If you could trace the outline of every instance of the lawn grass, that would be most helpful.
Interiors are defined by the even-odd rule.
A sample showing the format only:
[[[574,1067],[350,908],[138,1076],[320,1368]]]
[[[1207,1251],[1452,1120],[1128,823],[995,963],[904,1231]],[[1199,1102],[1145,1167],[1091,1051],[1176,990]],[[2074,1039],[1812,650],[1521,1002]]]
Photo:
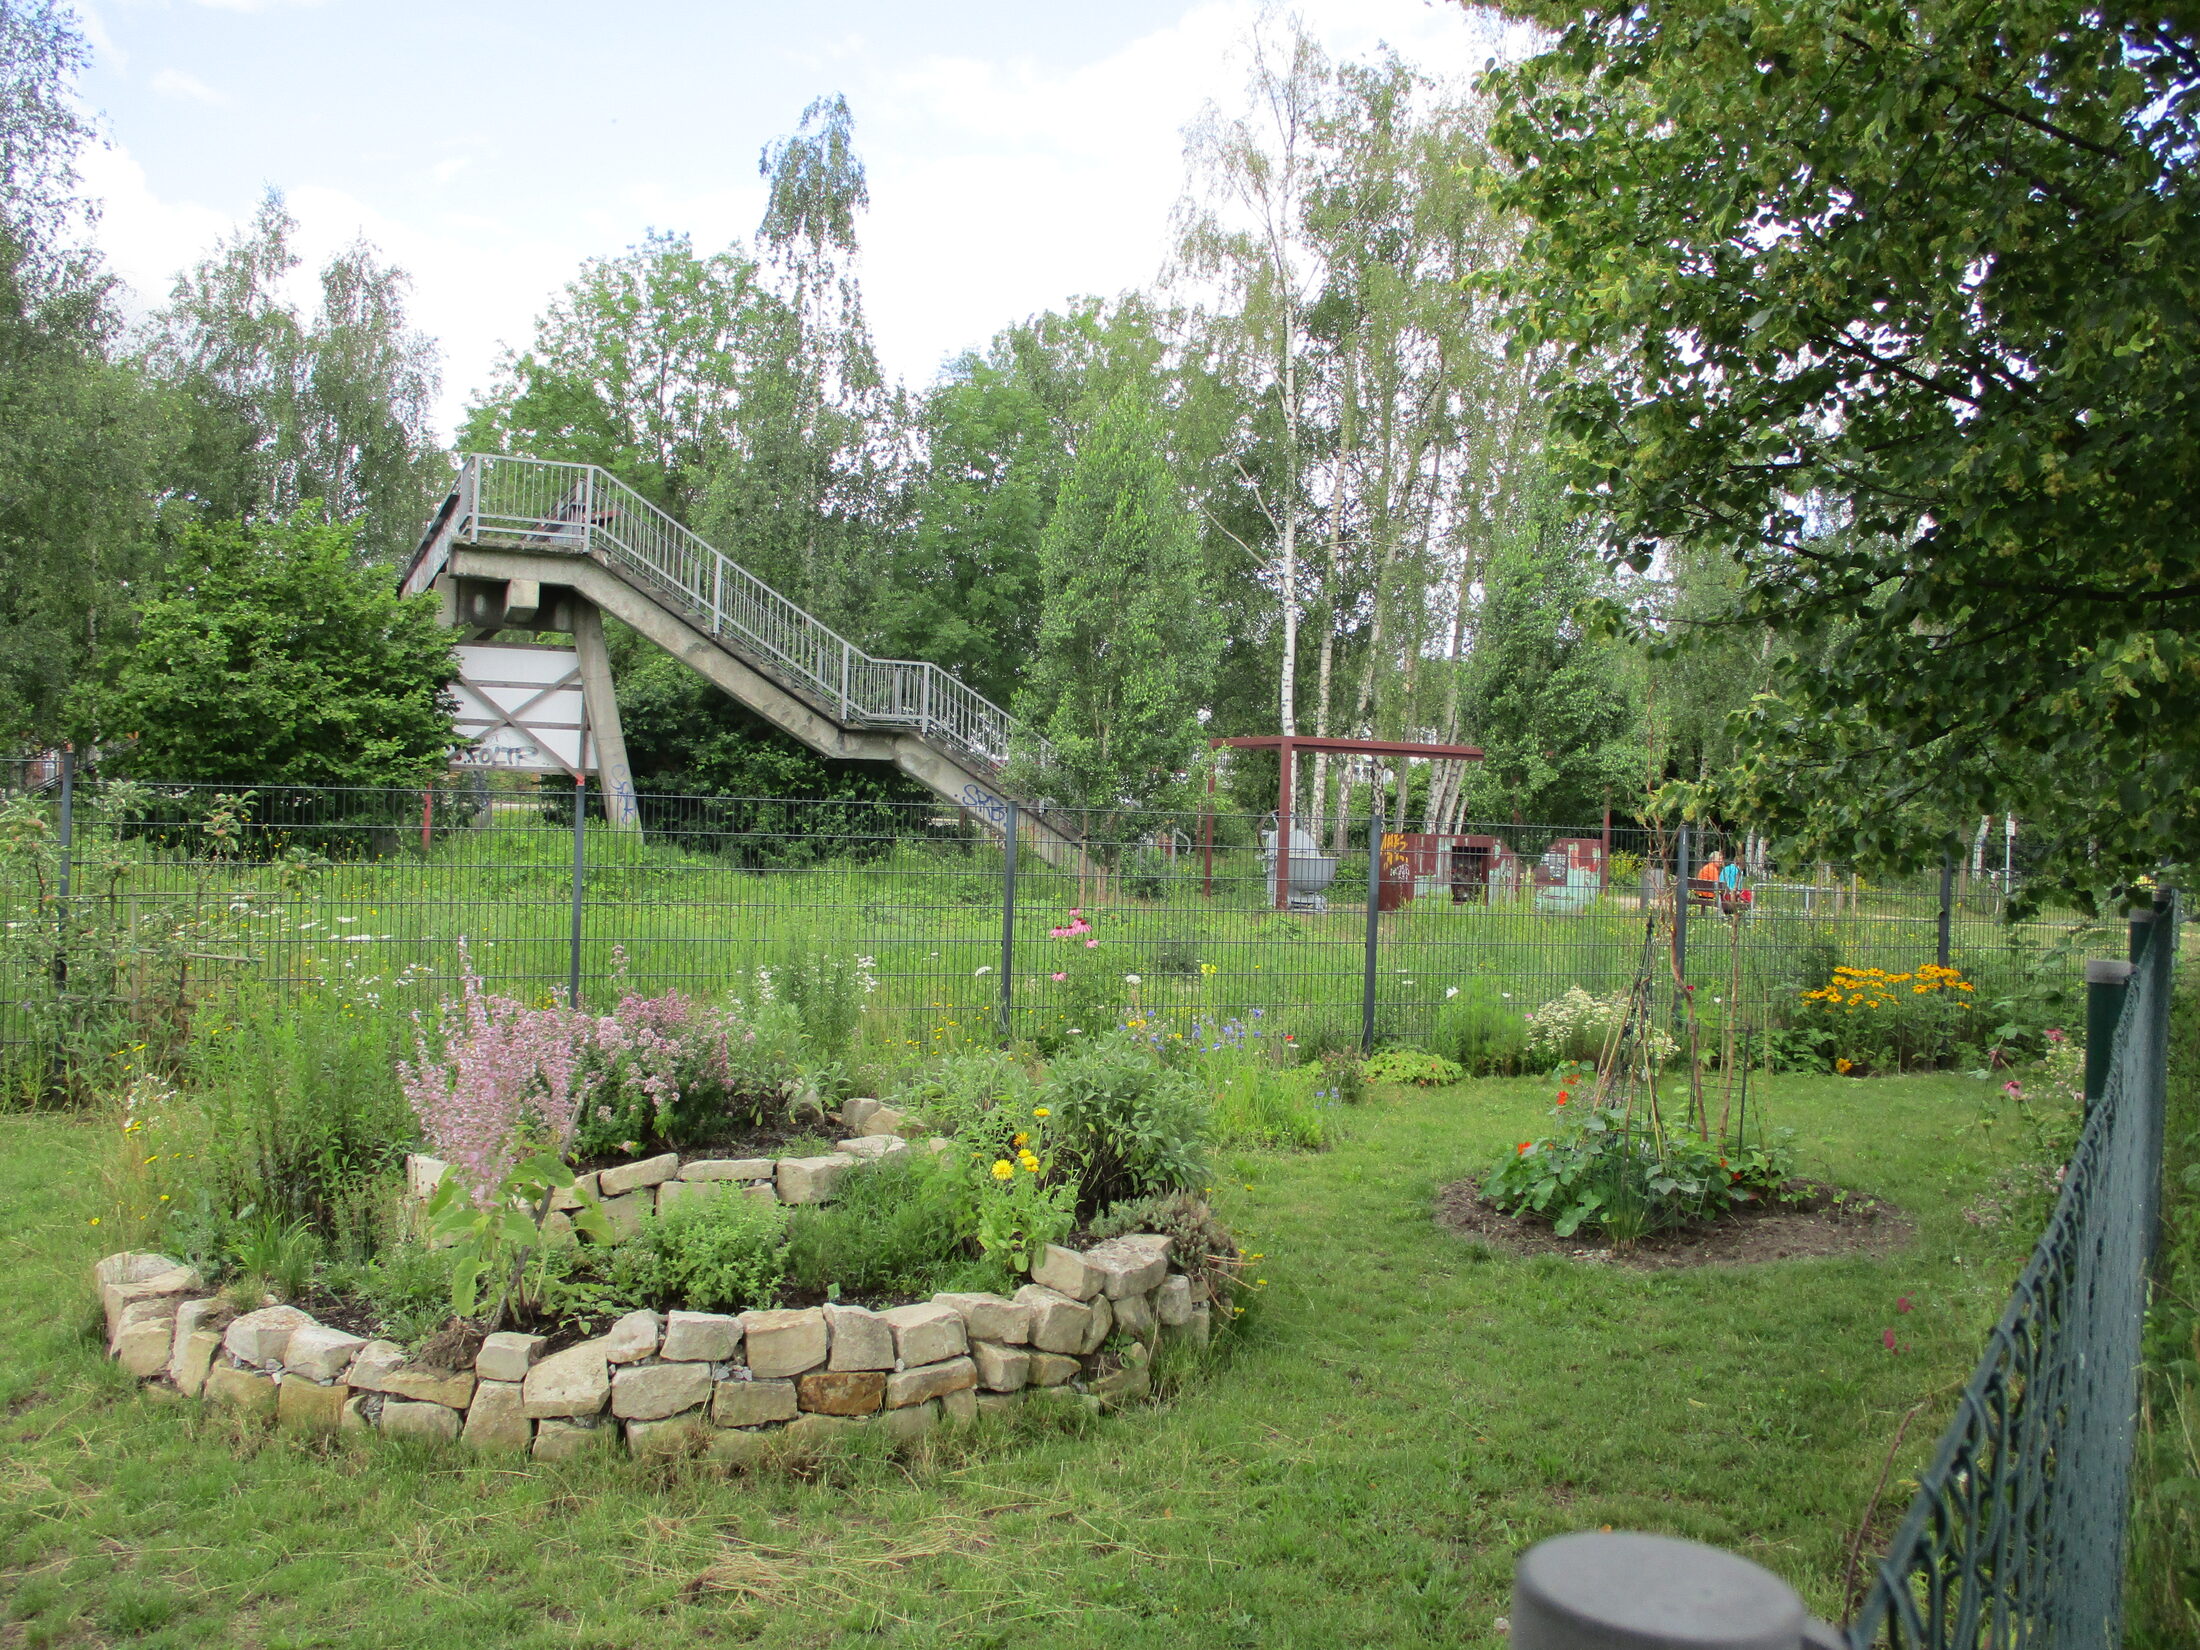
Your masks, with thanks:
[[[1549,1099],[1541,1083],[1483,1080],[1436,1092],[1386,1091],[1347,1117],[1337,1149],[1310,1155],[1234,1154],[1220,1166],[1215,1200],[1259,1254],[1268,1288],[1221,1365],[1194,1372],[1172,1402],[1065,1433],[982,1434],[902,1460],[857,1454],[804,1481],[612,1462],[544,1468],[415,1449],[302,1443],[252,1432],[189,1403],[135,1396],[92,1337],[96,1141],[85,1123],[52,1115],[0,1117],[0,1235],[15,1263],[0,1302],[0,1645],[625,1646],[647,1643],[1204,1646],[1496,1645],[1515,1555],[1538,1537],[1600,1523],[1668,1531],[1738,1547],[1792,1579],[1821,1613],[1837,1609],[1844,1548],[1904,1410],[1938,1393],[1912,1427],[1895,1478],[1921,1463],[2021,1260],[2030,1234],[1980,1232],[1961,1213],[2014,1148],[1977,1131],[1978,1080],[1938,1077],[1775,1080],[1773,1118],[1798,1127],[1806,1169],[1892,1199],[1916,1218],[1916,1243],[1895,1255],[1665,1274],[1489,1255],[1435,1228],[1431,1194],[1538,1126]],[[1908,1494],[1896,1484],[1879,1521],[1890,1528]]]

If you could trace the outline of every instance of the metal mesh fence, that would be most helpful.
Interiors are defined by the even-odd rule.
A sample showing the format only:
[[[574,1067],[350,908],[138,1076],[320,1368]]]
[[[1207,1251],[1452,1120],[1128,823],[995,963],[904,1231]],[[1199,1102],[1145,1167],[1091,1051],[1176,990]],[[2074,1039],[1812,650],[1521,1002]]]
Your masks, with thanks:
[[[1853,1647],[2107,1647],[2121,1642],[2121,1581],[2136,1409],[2140,1338],[2160,1173],[2168,1022],[2177,922],[2158,922],[2128,989],[2103,1092],[2091,1106],[2050,1220],[1969,1383],[1906,1517],[1848,1634]]]
[[[494,987],[537,996],[568,987],[598,1003],[620,990],[716,990],[810,955],[866,959],[876,1023],[918,1049],[1011,1035],[1057,1038],[1132,1019],[1166,1033],[1258,1014],[1301,1040],[1360,1034],[1372,940],[1374,1031],[1379,1042],[1423,1043],[1477,1004],[1522,1014],[1572,989],[1618,992],[1642,966],[1646,924],[1684,922],[1685,973],[1705,1017],[1761,1023],[1841,963],[1904,970],[1945,955],[1978,978],[1982,1005],[2003,982],[2068,970],[2071,917],[2006,921],[2007,882],[1995,869],[1875,885],[1830,866],[1778,867],[1745,841],[1671,839],[1635,827],[1487,824],[1386,836],[1372,926],[1367,822],[1355,819],[1277,876],[1271,820],[1241,813],[1049,814],[1019,827],[1013,878],[999,823],[947,803],[642,796],[639,832],[613,828],[590,791],[577,833],[571,788],[478,773],[413,790],[158,785],[64,776],[52,763],[12,769],[0,853],[0,1043],[33,1059],[102,1004],[151,998],[183,1006],[231,983],[284,992],[328,986],[433,999],[468,965]],[[1715,849],[1736,864],[1728,878],[1697,874]]]

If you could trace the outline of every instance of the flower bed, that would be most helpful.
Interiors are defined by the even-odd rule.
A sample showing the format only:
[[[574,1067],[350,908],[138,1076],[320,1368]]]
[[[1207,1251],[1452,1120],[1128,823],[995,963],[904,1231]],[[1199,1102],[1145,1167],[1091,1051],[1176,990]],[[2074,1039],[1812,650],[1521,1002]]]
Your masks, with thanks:
[[[125,1251],[100,1260],[93,1271],[106,1313],[109,1353],[142,1380],[300,1430],[446,1440],[553,1460],[620,1444],[636,1455],[682,1454],[746,1465],[837,1430],[876,1426],[900,1440],[1025,1399],[1102,1407],[1144,1397],[1151,1389],[1151,1355],[1163,1335],[1207,1342],[1214,1306],[1202,1281],[1172,1267],[1169,1235],[1136,1232],[1080,1250],[1046,1245],[1014,1295],[954,1291],[883,1310],[840,1304],[734,1313],[632,1311],[601,1335],[556,1350],[544,1335],[491,1332],[462,1356],[417,1352],[329,1327],[294,1305],[272,1304],[241,1312],[191,1268],[167,1256]],[[738,1184],[666,1177],[652,1188]]]

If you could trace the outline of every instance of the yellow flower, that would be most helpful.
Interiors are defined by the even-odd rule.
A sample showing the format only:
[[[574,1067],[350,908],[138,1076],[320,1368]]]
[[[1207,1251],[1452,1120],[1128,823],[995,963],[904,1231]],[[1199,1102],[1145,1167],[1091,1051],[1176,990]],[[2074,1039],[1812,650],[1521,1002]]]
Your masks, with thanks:
[[[1035,1118],[1044,1119],[1051,1115],[1049,1108],[1042,1106],[1040,1107],[1035,1107],[1032,1114]]]
[[[1005,1160],[996,1160],[991,1171],[996,1180],[1004,1181],[1010,1179],[1014,1172],[1010,1163]]]
[[[97,1227],[101,1222],[100,1217],[90,1217],[90,1224]]]
[[[1013,1137],[1012,1143],[1015,1147],[1022,1148],[1028,1144],[1029,1137],[1028,1133],[1020,1132]]]

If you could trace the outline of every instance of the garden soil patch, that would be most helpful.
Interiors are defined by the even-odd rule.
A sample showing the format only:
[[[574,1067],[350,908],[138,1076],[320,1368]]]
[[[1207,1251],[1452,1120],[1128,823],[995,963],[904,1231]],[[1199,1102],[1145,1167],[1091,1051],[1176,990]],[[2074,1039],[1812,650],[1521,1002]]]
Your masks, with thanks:
[[[1439,1190],[1435,1216],[1438,1226],[1516,1256],[1553,1255],[1589,1263],[1612,1264],[1644,1271],[1844,1255],[1882,1255],[1907,1245],[1915,1230],[1910,1220],[1892,1204],[1813,1182],[1791,1182],[1805,1200],[1783,1206],[1732,1212],[1718,1219],[1647,1236],[1623,1252],[1593,1234],[1560,1239],[1548,1225],[1516,1219],[1488,1201],[1477,1178],[1455,1182]]]

